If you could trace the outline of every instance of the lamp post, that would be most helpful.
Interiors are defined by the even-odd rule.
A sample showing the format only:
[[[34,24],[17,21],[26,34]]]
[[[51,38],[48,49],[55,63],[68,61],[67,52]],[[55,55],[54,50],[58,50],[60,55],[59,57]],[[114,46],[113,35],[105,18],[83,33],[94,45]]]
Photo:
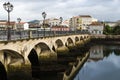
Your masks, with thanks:
[[[42,12],[42,17],[44,18],[43,22],[44,34],[43,36],[45,37],[45,19],[47,14],[44,12]]]
[[[18,24],[18,31],[19,29],[20,38],[21,40],[21,28],[20,21],[21,23],[21,18],[17,18]]]
[[[62,25],[61,25],[63,20],[63,18],[62,17],[58,18],[60,19],[60,26],[61,24],[60,28],[61,27],[60,32],[61,30],[61,35],[62,33]]]
[[[13,9],[13,5],[9,2],[8,3],[4,3],[3,5],[4,9],[8,12],[8,22],[7,26],[8,24],[7,29],[7,40],[11,40],[11,35],[10,31],[11,33],[10,28],[10,13]]]

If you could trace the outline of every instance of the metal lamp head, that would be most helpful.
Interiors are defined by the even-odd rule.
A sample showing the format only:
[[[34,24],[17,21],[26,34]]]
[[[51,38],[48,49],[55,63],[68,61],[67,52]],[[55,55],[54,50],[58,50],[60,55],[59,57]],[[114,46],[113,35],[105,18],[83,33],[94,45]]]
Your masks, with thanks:
[[[11,12],[13,10],[13,6],[9,1],[8,3],[4,3],[3,5],[4,9],[8,12]]]
[[[42,15],[45,20],[47,14],[44,12],[43,11]]]
[[[22,18],[17,18],[17,20],[20,24],[21,19]]]
[[[3,6],[5,9],[7,4],[5,3],[4,3]]]
[[[63,18],[61,16],[60,19],[60,23],[62,23]]]

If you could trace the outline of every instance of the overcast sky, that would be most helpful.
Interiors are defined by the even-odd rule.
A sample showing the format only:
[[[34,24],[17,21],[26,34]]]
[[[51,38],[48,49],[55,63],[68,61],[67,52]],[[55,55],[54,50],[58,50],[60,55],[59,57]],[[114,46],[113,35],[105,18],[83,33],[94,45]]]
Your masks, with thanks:
[[[16,20],[19,16],[22,20],[23,21],[28,21],[38,19],[36,20],[41,20],[43,19],[41,13],[45,11],[47,13],[47,17],[45,18],[57,17],[55,18],[63,17],[64,20],[67,19],[71,18],[72,16],[83,15],[90,15],[95,18],[102,21],[115,21],[120,20],[120,0],[0,0],[0,19],[7,19],[7,12],[4,10],[3,5],[4,3],[9,1],[11,3],[14,5],[14,8],[12,12],[11,13],[11,20],[17,21]]]

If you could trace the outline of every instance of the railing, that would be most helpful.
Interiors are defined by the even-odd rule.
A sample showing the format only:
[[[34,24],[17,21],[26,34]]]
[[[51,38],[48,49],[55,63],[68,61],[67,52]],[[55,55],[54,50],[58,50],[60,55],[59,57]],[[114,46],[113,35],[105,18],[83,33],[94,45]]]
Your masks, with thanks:
[[[60,36],[69,35],[82,34],[89,34],[88,31],[82,31],[84,30],[78,31],[45,31],[45,33],[44,32],[44,31],[30,30],[16,31],[18,30],[11,30],[10,33],[11,40],[27,39],[32,38],[38,38],[42,37],[40,38],[49,37]],[[5,30],[0,30],[0,41],[7,41],[7,31]],[[45,34],[45,36],[43,35]]]

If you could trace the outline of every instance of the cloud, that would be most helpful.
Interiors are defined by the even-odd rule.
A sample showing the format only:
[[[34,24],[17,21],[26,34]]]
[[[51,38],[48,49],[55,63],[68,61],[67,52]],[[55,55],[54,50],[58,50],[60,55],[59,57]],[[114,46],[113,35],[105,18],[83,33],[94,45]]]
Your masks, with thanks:
[[[120,11],[120,7],[119,9],[120,1],[118,0],[91,0],[93,1],[89,0],[74,0],[76,1],[70,0],[28,0],[30,1],[26,0],[9,0],[14,6],[14,10],[11,13],[11,20],[16,20],[18,16],[19,17],[23,18],[22,19],[22,20],[27,21],[35,19],[43,19],[41,14],[44,10],[47,14],[47,18],[53,17],[57,17],[57,18],[61,16],[65,19],[67,19],[73,16],[76,16],[80,14],[82,15],[86,14],[91,15],[94,17],[99,19],[100,20],[108,20],[112,21],[119,20],[120,16],[119,17]],[[6,19],[6,15],[7,15],[5,11],[2,6],[2,5],[4,2],[8,2],[8,0],[3,0],[0,3],[0,18],[2,19]]]

